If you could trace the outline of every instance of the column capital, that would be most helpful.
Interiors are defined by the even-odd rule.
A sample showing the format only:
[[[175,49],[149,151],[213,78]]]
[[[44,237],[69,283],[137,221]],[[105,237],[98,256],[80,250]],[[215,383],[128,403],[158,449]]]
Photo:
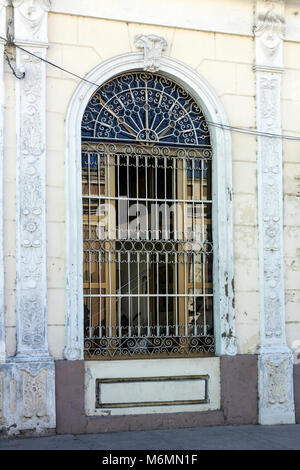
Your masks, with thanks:
[[[256,39],[255,43],[256,53],[256,58],[255,62],[257,66],[270,66],[276,68],[280,68],[283,66],[282,61],[282,44],[285,33],[285,16],[284,14],[285,0],[256,0],[255,16],[254,35]]]
[[[51,0],[13,0],[15,29],[15,41],[17,44],[21,42],[24,43],[48,43],[47,25],[48,13],[51,8]]]

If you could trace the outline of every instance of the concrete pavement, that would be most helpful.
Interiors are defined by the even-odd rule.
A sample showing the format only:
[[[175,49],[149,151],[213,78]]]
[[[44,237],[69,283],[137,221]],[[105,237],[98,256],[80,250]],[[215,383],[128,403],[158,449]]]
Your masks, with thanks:
[[[164,430],[138,431],[83,435],[55,435],[46,437],[0,438],[0,450],[281,450],[300,450],[300,424],[296,425],[260,426],[259,425],[219,426]]]

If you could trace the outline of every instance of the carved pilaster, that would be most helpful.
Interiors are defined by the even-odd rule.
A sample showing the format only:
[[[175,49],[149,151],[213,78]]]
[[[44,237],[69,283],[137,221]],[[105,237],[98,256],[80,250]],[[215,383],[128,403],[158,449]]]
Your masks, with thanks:
[[[44,62],[33,55],[46,59],[47,41],[47,14],[50,4],[49,0],[14,0],[15,30],[15,43],[22,46],[26,51],[16,48],[16,67],[25,71],[25,77],[16,81],[16,128],[17,132],[16,179],[17,218],[16,255],[17,260],[16,291],[17,355],[7,359],[4,381],[4,424],[7,432],[16,434],[21,430],[33,430],[40,433],[55,426],[55,392],[54,361],[48,352],[47,329],[46,222],[46,67]]]
[[[26,49],[29,53],[16,48],[16,66],[25,71],[25,78],[16,81],[17,123],[17,352],[23,361],[23,356],[36,360],[48,358],[46,302],[47,285],[46,278],[46,178],[45,170],[46,166],[46,134],[45,130],[46,110],[45,100],[46,86],[46,74],[45,63],[31,55],[30,52],[42,58],[46,58],[47,34],[47,13],[50,7],[50,0],[14,0],[15,40],[17,44],[26,42]]]
[[[48,353],[47,337],[46,294],[46,222],[45,217],[46,211],[45,140],[45,64],[38,59],[20,50],[17,50],[17,68],[25,70],[25,79],[17,81],[17,119],[18,145],[17,168],[18,177],[17,182],[17,207],[18,211],[17,224],[17,327],[18,336],[17,347],[18,353],[33,356],[44,355]],[[45,56],[45,49],[39,48],[30,48],[30,51],[39,56]]]
[[[285,327],[283,240],[283,214],[282,207],[283,201],[282,178],[282,143],[280,138],[272,138],[259,136],[257,140],[258,150],[258,187],[259,239],[260,289],[260,324],[261,328],[259,358],[259,419],[261,424],[278,424],[294,422],[292,355],[286,344]],[[256,6],[256,25],[254,29],[255,37],[256,58],[255,69],[256,73],[257,127],[259,131],[271,134],[281,135],[281,113],[280,98],[282,63],[282,43],[284,32],[284,1],[276,1],[258,0]]]
[[[140,34],[135,37],[135,46],[139,49],[143,49],[144,57],[144,70],[152,72],[156,72],[159,70],[162,53],[167,47],[167,41],[162,37],[155,35],[146,35]]]
[[[282,150],[281,139],[275,138],[259,137],[258,142],[258,158],[260,181],[259,191],[260,205],[260,216],[261,268],[261,283],[263,300],[262,311],[262,344],[285,343],[284,287],[283,282],[282,212]],[[258,127],[261,131],[277,134],[281,133],[280,122],[280,74],[276,73],[257,71],[257,111]]]

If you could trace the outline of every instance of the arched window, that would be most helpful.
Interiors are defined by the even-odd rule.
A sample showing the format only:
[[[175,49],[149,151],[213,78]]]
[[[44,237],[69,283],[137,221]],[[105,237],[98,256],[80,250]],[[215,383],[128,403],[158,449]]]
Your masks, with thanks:
[[[100,86],[89,101],[83,116],[81,129],[82,143],[83,274],[85,358],[102,358],[176,356],[215,353],[213,314],[212,180],[211,149],[210,136],[204,115],[190,94],[174,81],[160,74],[133,72],[119,75]]]

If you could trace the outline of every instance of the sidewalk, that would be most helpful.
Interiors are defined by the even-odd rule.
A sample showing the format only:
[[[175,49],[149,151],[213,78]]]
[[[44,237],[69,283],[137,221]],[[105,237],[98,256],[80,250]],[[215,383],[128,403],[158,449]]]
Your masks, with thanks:
[[[127,432],[81,435],[57,435],[46,437],[22,438],[13,439],[5,438],[0,438],[0,450],[281,450],[300,450],[300,424],[294,425],[260,426],[256,425],[236,426],[220,426],[180,429]]]

